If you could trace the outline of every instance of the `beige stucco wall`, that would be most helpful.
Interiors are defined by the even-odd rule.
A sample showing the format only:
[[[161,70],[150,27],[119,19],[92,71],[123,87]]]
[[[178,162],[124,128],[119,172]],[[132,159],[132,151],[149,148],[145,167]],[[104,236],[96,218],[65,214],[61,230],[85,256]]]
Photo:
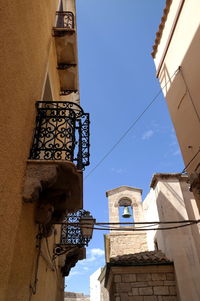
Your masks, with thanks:
[[[199,26],[199,14],[200,4],[198,0],[191,0],[189,1],[185,0],[183,6],[174,34],[169,47],[166,59],[169,70],[168,70],[171,75],[176,69],[173,68],[176,66],[180,66],[188,49],[193,38]],[[169,13],[168,14],[167,19],[164,25],[164,29],[162,35],[155,58],[155,63],[157,69],[161,61],[162,57],[164,51],[174,22],[177,16],[178,11],[183,0],[173,0],[171,4]]]
[[[0,225],[1,248],[0,267],[0,300],[11,301],[29,301],[30,289],[30,284],[33,280],[37,250],[35,237],[38,232],[38,227],[34,221],[36,204],[26,204],[22,202],[23,183],[35,124],[35,102],[42,99],[47,71],[49,76],[53,99],[60,100],[60,86],[58,73],[56,68],[57,64],[54,38],[52,34],[52,28],[55,24],[55,13],[58,8],[58,0],[40,1],[30,1],[21,0],[17,1],[2,1],[0,10],[1,24],[0,39],[2,43],[0,61],[1,68],[0,77],[0,91],[1,99],[0,122],[1,141],[0,152]],[[37,294],[32,296],[31,300],[56,301],[63,300],[63,280],[60,276],[59,270],[52,269],[43,257],[49,256],[47,251],[43,245],[45,255],[39,257],[39,263]],[[54,236],[48,238],[51,252],[54,244]],[[69,96],[61,98],[67,100]],[[56,238],[58,239],[59,231]]]
[[[162,90],[166,98],[169,110],[175,129],[185,164],[186,166],[199,150],[200,114],[199,89],[200,63],[199,59],[200,47],[200,4],[199,0],[181,1],[183,0],[173,0],[167,18],[155,58],[155,63],[161,87],[167,86]],[[179,6],[181,2],[184,2],[176,25],[163,62],[162,61],[168,42],[171,30],[175,21]],[[190,173],[194,171],[200,161],[200,153],[188,166],[187,171]],[[173,78],[171,78],[174,73],[179,67],[180,65],[182,67]]]
[[[66,5],[65,3],[66,7],[66,10],[69,11],[74,12],[72,13],[76,14],[76,1],[74,0],[66,0]]]
[[[199,226],[195,225],[177,229],[161,231],[148,231],[147,236],[148,246],[149,250],[154,250],[154,238],[157,242],[158,248],[163,251],[168,258],[174,262],[177,283],[181,301],[195,300],[193,301],[200,300],[200,289],[199,285],[200,269],[199,250],[200,235]],[[191,192],[189,192],[187,181],[187,177],[183,176],[170,176],[170,175],[163,178],[158,176],[150,192],[145,199],[143,205],[146,221],[173,221],[193,219],[199,219],[199,215],[195,201]]]

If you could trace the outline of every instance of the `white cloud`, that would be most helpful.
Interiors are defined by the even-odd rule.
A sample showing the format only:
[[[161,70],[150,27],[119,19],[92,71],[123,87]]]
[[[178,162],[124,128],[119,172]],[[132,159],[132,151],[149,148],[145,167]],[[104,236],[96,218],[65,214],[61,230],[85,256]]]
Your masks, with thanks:
[[[104,250],[103,250],[99,248],[94,248],[90,250],[90,255],[87,259],[86,258],[87,262],[92,262],[96,260],[97,260],[98,257],[100,257],[104,256]]]
[[[88,250],[87,258],[84,260],[78,261],[78,262],[75,267],[71,270],[69,275],[67,278],[67,282],[71,281],[71,279],[74,279],[74,276],[80,277],[84,277],[84,274],[87,278],[89,273],[90,274],[94,272],[97,268],[98,267],[104,265],[104,250],[99,248],[93,248]]]
[[[95,256],[104,256],[104,250],[103,250],[99,248],[94,248],[90,250],[92,255]]]
[[[104,255],[104,250],[103,250],[99,248],[92,248],[94,249],[90,249],[88,252],[88,255],[86,259],[81,261],[80,260],[81,265],[86,265],[91,262],[93,262],[100,259],[100,257],[103,257]]]
[[[74,270],[70,271],[70,275],[69,276],[81,275],[83,273],[80,271],[75,271],[77,270],[73,271]]]
[[[146,140],[150,138],[154,135],[154,131],[153,130],[149,130],[145,132],[142,137],[142,140]]]

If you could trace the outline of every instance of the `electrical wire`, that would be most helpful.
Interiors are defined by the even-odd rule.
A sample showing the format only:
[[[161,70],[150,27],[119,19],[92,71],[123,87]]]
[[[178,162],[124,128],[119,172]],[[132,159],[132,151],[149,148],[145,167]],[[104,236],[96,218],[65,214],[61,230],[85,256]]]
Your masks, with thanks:
[[[181,75],[185,85],[186,89],[186,91],[187,91],[191,102],[194,110],[199,122],[200,122],[200,117],[198,113],[198,111],[193,100],[190,90],[187,84],[187,82],[184,75],[182,67],[181,66],[179,67],[180,73]]]
[[[42,238],[41,233],[41,229],[39,225],[39,231],[36,237],[37,239],[36,247],[37,251],[36,259],[35,263],[34,274],[34,279],[32,284],[31,282],[29,287],[30,289],[29,301],[33,298],[31,297],[36,294],[37,290],[38,276],[39,264],[39,260],[41,253],[41,240]]]
[[[107,230],[122,231],[128,232],[133,231],[144,231],[161,230],[169,230],[176,229],[192,225],[196,224],[200,222],[200,220],[195,220],[195,221],[179,225],[175,226],[168,227],[164,227],[158,228],[160,227],[152,228],[145,228],[139,227],[129,228],[125,228],[119,227],[121,228],[113,228],[107,227],[109,228],[92,227],[88,227],[84,226],[83,228],[88,229],[99,230],[103,230],[103,231]]]
[[[165,84],[164,86],[160,88],[159,92],[154,96],[152,100],[147,106],[138,116],[116,142],[110,149],[91,170],[85,177],[84,180],[86,180],[103,162],[113,151],[121,142],[133,128],[137,123],[143,116],[146,112],[152,105],[157,99],[160,94],[161,94],[163,90],[175,75],[180,71],[180,66],[172,75]]]
[[[188,223],[199,222],[200,220],[178,220],[174,221],[156,221],[148,222],[150,221],[144,222],[117,222],[109,223],[111,222],[106,223],[106,222],[99,223],[95,223],[95,225],[136,225],[145,224],[143,225],[150,224],[166,224],[183,223]],[[87,223],[83,224],[86,225],[87,225]]]
[[[158,225],[155,223],[156,224],[146,225],[146,227],[150,227]],[[108,226],[104,225],[101,225],[102,228],[106,228],[107,230]],[[116,226],[116,227],[111,226],[113,227],[112,228],[117,229],[120,228]],[[140,228],[144,228],[141,226],[137,226],[138,230]]]
[[[175,221],[157,221],[135,222],[95,222],[95,225],[114,225],[138,225],[159,224],[164,224],[187,223],[196,223],[200,222],[200,220],[177,220]],[[73,225],[75,227],[80,227],[80,224],[78,223],[70,223],[62,222],[57,224],[72,226]],[[84,222],[85,223],[81,223],[81,227],[84,226],[91,225],[90,223]]]
[[[46,243],[48,252],[51,262],[55,269],[58,286],[60,283],[59,275],[56,263],[56,258],[54,258],[51,254],[49,244],[48,238],[46,236],[45,240],[46,238]],[[62,290],[63,290],[63,287],[58,287]],[[54,238],[55,240],[55,236],[54,234]]]
[[[200,152],[200,147],[199,150],[197,152],[188,163],[182,171],[181,174],[182,172],[182,174],[186,172],[186,170],[196,157]]]
[[[45,239],[46,239],[46,243],[48,252],[51,262],[55,269],[57,280],[59,284],[59,277],[57,268],[56,264],[55,259],[51,254],[49,244],[47,236]]]
[[[50,250],[48,239],[49,238],[45,237],[46,244],[49,257],[52,263],[52,256]]]
[[[81,228],[88,229],[105,231],[106,230],[111,231],[109,230],[118,231],[142,231],[163,230],[167,230],[176,229],[196,224],[200,223],[200,219],[198,220],[193,220],[167,221],[163,221],[143,222],[137,222],[131,223],[133,222],[128,222],[116,223],[118,222],[112,223],[97,223],[93,224],[95,225],[94,227],[89,224],[85,223],[85,225],[81,224]],[[144,225],[144,227],[135,227],[131,228],[117,227],[113,227],[113,225],[129,225],[133,226],[138,225]],[[74,228],[80,228],[80,224],[74,224]],[[171,226],[163,227],[159,227],[161,225],[166,225],[174,224]],[[70,226],[71,226],[72,223],[66,224]],[[158,226],[158,227],[154,228],[150,228],[156,226]],[[174,225],[175,223],[176,225],[175,227]]]
[[[117,228],[119,229],[113,228],[106,228],[108,229],[102,228],[104,229],[100,228],[95,228],[95,227],[92,229],[97,230],[101,230],[106,231],[104,230],[114,231],[131,232],[147,231],[160,230],[171,230],[180,228],[192,225],[195,223],[190,223],[188,224],[181,225],[177,226],[167,227],[158,228],[160,227],[152,228],[139,228],[139,230],[136,226],[136,228]]]

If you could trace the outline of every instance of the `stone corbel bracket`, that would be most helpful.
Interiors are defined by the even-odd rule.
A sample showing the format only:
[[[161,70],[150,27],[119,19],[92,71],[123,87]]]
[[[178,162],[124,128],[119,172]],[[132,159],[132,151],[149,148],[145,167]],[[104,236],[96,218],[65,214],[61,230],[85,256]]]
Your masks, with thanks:
[[[63,277],[66,276],[68,276],[72,267],[74,267],[79,260],[82,260],[86,258],[86,249],[84,248],[80,248],[76,247],[78,248],[72,248],[66,255],[64,266],[61,269]]]
[[[46,214],[46,220],[44,223],[48,223],[51,219],[51,223],[62,221],[63,213],[76,211],[83,208],[83,178],[82,171],[78,171],[74,164],[68,161],[36,160],[28,160],[24,186],[23,197],[23,202],[38,202],[39,211],[38,214],[39,224],[41,214],[41,221],[45,219],[44,215]]]

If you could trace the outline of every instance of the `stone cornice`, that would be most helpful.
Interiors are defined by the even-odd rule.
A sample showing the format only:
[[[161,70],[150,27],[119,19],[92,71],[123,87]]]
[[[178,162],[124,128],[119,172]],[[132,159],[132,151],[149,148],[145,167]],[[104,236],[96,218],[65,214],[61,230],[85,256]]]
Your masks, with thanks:
[[[168,179],[176,179],[180,181],[184,181],[184,182],[188,181],[188,176],[184,174],[178,173],[156,173],[155,175],[154,173],[150,186],[151,188],[155,188],[156,185],[159,180]]]
[[[128,186],[123,186],[125,185],[118,187],[113,189],[106,192],[106,195],[107,197],[114,194],[121,192],[126,190],[133,191],[141,192],[142,195],[142,189],[132,187]]]

